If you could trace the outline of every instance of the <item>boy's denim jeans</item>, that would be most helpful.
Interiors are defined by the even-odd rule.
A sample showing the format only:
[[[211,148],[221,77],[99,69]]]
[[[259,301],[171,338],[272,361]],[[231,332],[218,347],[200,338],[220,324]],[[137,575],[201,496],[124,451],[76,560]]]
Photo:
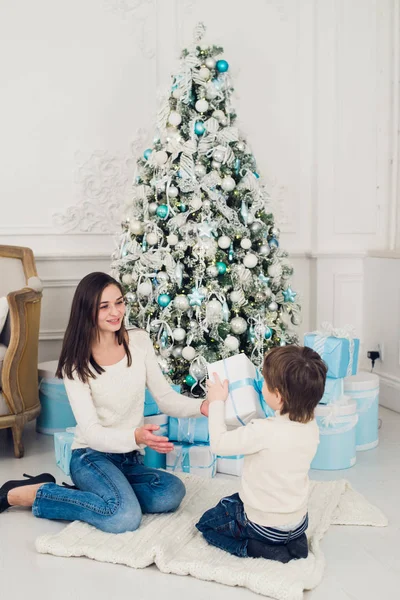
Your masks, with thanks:
[[[186,492],[185,487],[181,480],[169,473],[144,466],[142,455],[136,451],[124,454],[102,453],[89,448],[73,450],[70,467],[71,477],[78,490],[65,488],[51,483],[39,487],[32,509],[33,514],[37,517],[70,521],[78,520],[88,523],[105,532],[120,533],[136,530],[140,524],[143,513],[160,513],[173,511],[178,508]]]
[[[298,538],[291,540],[289,530],[285,543],[275,544],[267,541],[252,528],[248,524],[242,501],[237,493],[224,498],[214,507],[205,512],[196,525],[197,529],[201,532],[208,543],[239,557],[261,557],[286,563],[293,559],[306,558],[308,554],[308,548],[307,539],[305,534]]]

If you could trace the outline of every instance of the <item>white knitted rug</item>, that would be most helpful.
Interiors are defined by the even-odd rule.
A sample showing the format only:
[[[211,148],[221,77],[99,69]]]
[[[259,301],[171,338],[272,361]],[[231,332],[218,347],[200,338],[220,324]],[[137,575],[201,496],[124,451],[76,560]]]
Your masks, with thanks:
[[[194,526],[204,511],[213,506],[223,497],[237,491],[238,481],[199,478],[191,475],[181,475],[187,489],[186,496],[178,512],[161,515],[145,515],[138,531],[118,535],[104,533],[82,522],[73,522],[58,534],[41,536],[36,543],[38,552],[67,557],[83,556],[99,561],[122,564],[136,568],[144,568],[154,563],[161,572],[192,576],[202,580],[215,581],[226,585],[247,587],[254,592],[280,600],[301,600],[304,591],[316,587],[322,578],[324,569],[324,557],[320,547],[320,540],[331,525],[358,525],[387,526],[387,520],[380,510],[370,504],[344,480],[325,482],[312,482],[309,506],[309,528],[307,532],[310,550],[308,558],[284,564],[263,559],[238,558],[207,544]]]

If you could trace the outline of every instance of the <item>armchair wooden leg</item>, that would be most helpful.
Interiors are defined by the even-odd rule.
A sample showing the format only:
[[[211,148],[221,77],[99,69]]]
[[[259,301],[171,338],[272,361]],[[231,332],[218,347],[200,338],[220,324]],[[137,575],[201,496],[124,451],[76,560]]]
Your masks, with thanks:
[[[12,432],[14,445],[14,453],[16,458],[22,458],[24,455],[24,447],[22,441],[22,435],[24,426],[23,422],[15,424],[12,428]]]

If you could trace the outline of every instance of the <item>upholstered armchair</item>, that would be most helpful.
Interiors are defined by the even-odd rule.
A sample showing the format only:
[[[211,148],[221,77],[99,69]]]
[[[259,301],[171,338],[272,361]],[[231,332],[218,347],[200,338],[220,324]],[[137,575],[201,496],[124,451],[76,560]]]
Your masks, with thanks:
[[[41,297],[41,284],[38,278],[33,253],[29,248],[0,245],[0,298],[6,297],[9,309],[8,315],[0,335],[0,429],[11,428],[13,437],[15,457],[21,458],[24,453],[22,434],[24,426],[27,422],[36,418],[40,412],[40,404],[38,394],[38,349]]]

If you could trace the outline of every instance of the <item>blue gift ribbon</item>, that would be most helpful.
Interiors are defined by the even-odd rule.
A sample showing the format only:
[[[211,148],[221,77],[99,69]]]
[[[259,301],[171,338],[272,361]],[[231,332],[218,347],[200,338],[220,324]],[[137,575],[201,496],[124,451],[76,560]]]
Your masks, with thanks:
[[[270,416],[274,416],[274,412],[266,403],[263,397],[262,393],[262,389],[264,381],[263,377],[260,371],[256,368],[256,374],[255,378],[245,378],[234,382],[229,384],[228,390],[230,394],[230,397],[235,414],[236,417],[240,424],[244,426],[245,424],[238,414],[235,403],[233,397],[232,392],[243,387],[250,386],[254,388],[258,395],[262,409],[266,417]],[[224,366],[225,376],[229,381],[228,371],[226,363],[226,359],[223,360]]]
[[[191,466],[190,463],[190,449],[197,446],[188,445],[183,444],[180,450],[177,454],[175,462],[172,467],[172,471],[176,470],[180,461],[181,471],[185,473],[190,473]],[[206,466],[196,466],[195,469],[208,469],[214,466],[217,459],[216,455],[213,455],[214,458],[210,464]],[[203,445],[198,445],[199,446]]]

